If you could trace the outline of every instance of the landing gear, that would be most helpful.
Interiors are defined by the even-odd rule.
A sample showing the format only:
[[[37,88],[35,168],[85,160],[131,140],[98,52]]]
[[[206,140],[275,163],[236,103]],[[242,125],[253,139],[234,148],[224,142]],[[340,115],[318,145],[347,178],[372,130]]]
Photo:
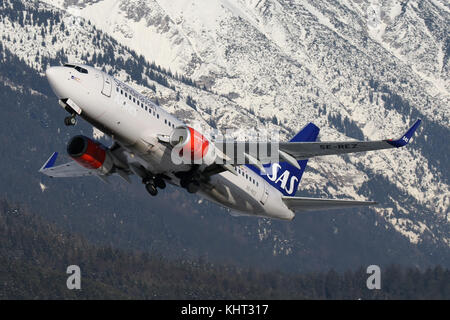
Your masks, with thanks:
[[[156,187],[153,183],[147,183],[145,186],[146,189],[150,195],[155,196],[157,195],[158,191]]]
[[[155,184],[158,188],[163,189],[166,187],[166,184],[163,178],[159,176],[156,176],[154,180]]]
[[[200,184],[198,181],[189,179],[181,179],[180,182],[180,186],[184,188],[190,193],[196,193],[200,188]]]
[[[74,126],[78,123],[77,122],[75,115],[71,115],[71,116],[66,117],[64,120],[65,125],[68,126]]]
[[[190,181],[187,185],[187,187],[186,188],[189,193],[194,193],[198,192],[199,188],[200,190],[200,186],[199,182],[195,181]]]
[[[145,184],[146,189],[152,196],[156,196],[158,192],[157,188],[162,189],[166,188],[166,184],[163,178],[159,175],[155,176],[144,178],[142,182]]]
[[[184,188],[190,193],[195,193],[199,191],[200,187],[200,175],[198,171],[198,166],[194,166],[190,171],[186,172],[180,172],[175,174],[176,176],[180,178],[180,186]]]
[[[189,183],[189,179],[183,179],[183,177],[180,181],[180,186],[183,188],[187,188],[187,187]]]

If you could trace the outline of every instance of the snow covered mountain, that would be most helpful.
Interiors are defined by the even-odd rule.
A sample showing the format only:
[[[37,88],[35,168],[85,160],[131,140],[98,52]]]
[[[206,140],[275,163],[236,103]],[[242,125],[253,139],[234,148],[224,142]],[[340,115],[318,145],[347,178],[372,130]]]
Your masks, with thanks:
[[[3,45],[42,74],[48,63],[67,57],[71,60],[96,64],[142,90],[147,86],[155,86],[148,94],[179,117],[213,125],[220,129],[234,128],[240,130],[242,136],[248,128],[280,128],[284,140],[311,120],[321,128],[320,140],[395,138],[419,117],[425,120],[412,144],[407,148],[350,156],[323,157],[311,161],[300,186],[302,194],[375,200],[382,204],[373,210],[413,243],[432,243],[450,247],[449,186],[450,149],[446,141],[449,137],[450,93],[449,59],[450,53],[450,4],[440,0],[408,1],[393,1],[229,0],[196,1],[192,0],[46,0],[37,5],[46,10],[53,6],[65,12],[62,21],[56,25],[43,24],[34,27],[5,17],[0,21],[0,37]],[[98,57],[111,55],[123,60],[123,66],[112,65],[107,62],[100,66]],[[130,70],[126,63],[134,58],[148,61],[142,70]],[[270,222],[261,220],[260,236],[262,240],[270,233]],[[288,255],[296,247],[289,244],[289,236],[285,235],[281,251]],[[102,52],[103,42],[110,43],[115,52]],[[195,101],[194,107],[185,103],[188,96]],[[167,83],[156,80],[155,74],[163,77]],[[163,67],[156,71],[148,62]]]

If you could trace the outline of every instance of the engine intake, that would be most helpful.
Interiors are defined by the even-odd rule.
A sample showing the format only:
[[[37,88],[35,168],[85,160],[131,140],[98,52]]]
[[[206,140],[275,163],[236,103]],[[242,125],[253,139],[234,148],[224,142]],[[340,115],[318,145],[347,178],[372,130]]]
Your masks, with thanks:
[[[209,165],[213,163],[216,157],[215,152],[215,147],[203,134],[190,127],[182,126],[174,129],[170,137],[170,143],[173,147],[172,158],[173,163],[198,164],[204,164]]]
[[[67,152],[71,158],[75,161],[80,165],[88,169],[100,171],[101,174],[107,174],[112,170],[113,166],[113,160],[107,151],[107,148],[100,143],[93,140],[85,136],[79,135],[72,138],[69,142],[67,146]]]

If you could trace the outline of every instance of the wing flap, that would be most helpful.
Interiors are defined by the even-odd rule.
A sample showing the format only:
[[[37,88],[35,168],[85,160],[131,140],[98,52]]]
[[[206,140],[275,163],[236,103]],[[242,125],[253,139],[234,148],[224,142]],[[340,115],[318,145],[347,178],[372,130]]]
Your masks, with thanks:
[[[325,210],[345,208],[350,208],[354,207],[375,205],[378,203],[371,201],[343,200],[341,199],[322,199],[318,198],[298,197],[282,197],[283,202],[293,211],[308,211]]]

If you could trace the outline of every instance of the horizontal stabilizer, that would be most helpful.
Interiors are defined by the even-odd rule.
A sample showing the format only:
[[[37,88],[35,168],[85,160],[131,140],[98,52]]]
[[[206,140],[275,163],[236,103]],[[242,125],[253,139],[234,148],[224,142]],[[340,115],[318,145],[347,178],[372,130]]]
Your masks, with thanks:
[[[57,152],[54,152],[50,158],[46,161],[39,171],[39,172],[51,177],[79,177],[86,176],[95,175],[95,171],[84,168],[79,165],[74,161],[64,164],[56,166],[55,165],[58,154]]]
[[[309,211],[324,210],[345,208],[349,208],[361,206],[365,206],[376,205],[376,202],[368,201],[345,200],[339,199],[321,199],[317,198],[297,197],[282,197],[283,202],[293,211]]]

